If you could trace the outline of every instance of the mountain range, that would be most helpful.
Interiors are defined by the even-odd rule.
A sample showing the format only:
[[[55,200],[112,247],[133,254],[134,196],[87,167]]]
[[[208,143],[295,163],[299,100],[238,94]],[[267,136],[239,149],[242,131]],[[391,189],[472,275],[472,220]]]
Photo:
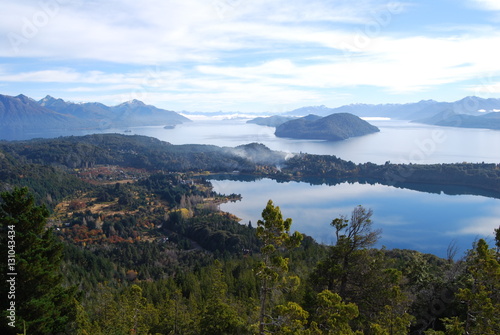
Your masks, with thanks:
[[[136,100],[129,101],[115,106],[108,106],[98,102],[76,103],[66,101],[49,96],[37,101],[22,94],[16,96],[0,95],[0,139],[23,139],[35,137],[50,137],[86,133],[96,130],[115,128],[126,128],[134,126],[143,126],[162,125],[170,128],[190,120],[176,112],[158,108]],[[277,127],[286,122],[310,114],[315,114],[317,118],[340,113],[347,113],[361,117],[384,117],[442,126],[496,129],[500,129],[500,105],[500,99],[486,99],[470,96],[454,102],[440,102],[433,100],[423,100],[415,103],[397,104],[353,104],[330,108],[323,105],[303,107],[290,111],[281,115],[268,118],[258,118],[248,122],[257,124]]]
[[[487,99],[473,96],[469,96],[454,102],[440,102],[433,100],[423,100],[415,103],[397,104],[354,104],[346,105],[334,108],[329,108],[325,106],[311,106],[299,108],[285,113],[282,115],[291,116],[302,116],[310,114],[325,116],[335,113],[348,113],[356,115],[360,117],[388,117],[393,119],[408,120],[415,120],[433,117],[435,115],[444,111],[452,111],[457,114],[477,115],[481,115],[487,112],[500,111],[500,99],[491,98]]]
[[[68,102],[61,99],[57,99],[48,95],[44,98],[38,101],[21,94],[17,96],[0,95],[0,139],[13,139],[22,138],[21,134],[32,133],[42,137],[49,132],[51,135],[64,134],[68,132],[98,129],[138,126],[167,125],[171,126],[191,121],[189,119],[175,112],[158,108],[151,105],[147,105],[140,101],[134,100],[110,107],[97,102],[81,103]]]

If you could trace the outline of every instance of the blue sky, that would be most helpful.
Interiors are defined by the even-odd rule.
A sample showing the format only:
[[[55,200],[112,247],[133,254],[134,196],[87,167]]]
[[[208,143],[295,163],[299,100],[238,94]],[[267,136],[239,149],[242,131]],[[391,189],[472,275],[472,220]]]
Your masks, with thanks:
[[[469,95],[500,98],[500,62],[498,57],[500,41],[500,0],[424,0],[420,1],[344,0],[105,0],[38,0],[12,1],[0,3],[0,94],[16,95],[21,93],[40,100],[47,94],[76,102],[97,101],[111,106],[134,99],[175,111],[238,111],[246,113],[282,113],[302,106],[321,105],[332,107],[353,103],[400,103],[431,99],[442,101],[454,101]]]

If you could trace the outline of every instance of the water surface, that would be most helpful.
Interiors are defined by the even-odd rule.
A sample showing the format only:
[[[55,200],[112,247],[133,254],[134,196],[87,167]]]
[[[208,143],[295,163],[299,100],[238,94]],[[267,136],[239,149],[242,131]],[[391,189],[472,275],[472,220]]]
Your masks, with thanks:
[[[349,216],[355,206],[360,205],[373,210],[374,229],[382,229],[382,236],[377,246],[385,246],[391,248],[412,249],[435,254],[446,258],[448,245],[456,243],[460,255],[472,246],[473,242],[479,238],[493,239],[493,229],[500,227],[500,200],[477,195],[451,195],[422,192],[377,184],[343,183],[334,186],[322,185],[313,185],[301,182],[277,182],[268,178],[254,181],[214,180],[212,182],[217,192],[228,194],[240,193],[243,197],[241,202],[222,204],[221,209],[237,215],[245,225],[250,221],[255,227],[269,198],[281,208],[284,217],[289,217],[293,219],[292,229],[309,235],[319,242],[327,244],[335,243],[335,233],[329,222],[342,215]]]
[[[256,142],[262,143],[274,150],[296,153],[301,152],[332,155],[358,163],[370,162],[382,164],[388,161],[395,163],[438,163],[477,162],[500,163],[500,131],[495,130],[440,127],[395,120],[378,120],[369,122],[380,128],[380,132],[337,142],[332,142],[317,140],[302,140],[279,138],[274,135],[275,128],[246,123],[246,120],[219,120],[215,121],[197,121],[179,125],[174,129],[164,129],[160,126],[156,127],[140,127],[130,128],[132,133],[155,137],[173,144],[211,144],[221,146],[234,146]],[[120,132],[124,130],[111,130]]]

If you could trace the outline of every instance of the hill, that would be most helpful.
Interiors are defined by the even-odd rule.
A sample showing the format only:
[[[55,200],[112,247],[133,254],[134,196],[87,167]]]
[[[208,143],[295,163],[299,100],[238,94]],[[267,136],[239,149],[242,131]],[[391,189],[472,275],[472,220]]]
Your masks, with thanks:
[[[356,116],[348,113],[339,113],[320,118],[310,120],[310,117],[296,119],[284,123],[276,128],[275,136],[299,139],[314,139],[334,141],[344,140],[348,138],[365,135],[379,131],[379,129]]]
[[[489,325],[499,325],[497,293],[500,289],[498,250],[481,239],[455,263],[456,247],[450,243],[447,260],[410,250],[375,248],[381,231],[372,225],[372,210],[357,205],[349,218],[341,215],[332,220],[332,233],[338,237],[331,245],[320,244],[307,235],[290,250],[292,236],[301,237],[297,231],[290,235],[292,217],[285,220],[279,208],[269,201],[255,230],[251,222],[242,225],[236,216],[220,210],[220,203],[241,200],[241,195],[217,193],[207,172],[231,172],[236,168],[248,173],[224,175],[239,178],[273,177],[280,181],[297,180],[326,184],[352,182],[372,182],[421,190],[430,182],[437,194],[447,190],[440,185],[484,186],[498,194],[500,190],[500,164],[486,164],[355,164],[333,156],[298,154],[277,166],[262,166],[257,162],[278,154],[261,144],[253,143],[233,148],[197,145],[174,145],[144,136],[101,134],[85,136],[10,142],[0,141],[0,191],[0,213],[0,231],[15,231],[0,243],[5,255],[15,240],[16,261],[14,265],[4,256],[2,267],[21,270],[0,281],[0,292],[26,287],[27,272],[30,285],[39,290],[53,290],[37,301],[20,289],[15,296],[16,318],[29,320],[13,332],[10,325],[0,324],[0,333],[67,334],[255,334],[263,298],[269,292],[281,302],[270,299],[270,334],[350,333],[360,333],[399,334],[442,333],[441,315],[456,321],[459,335],[471,314]],[[259,269],[286,285],[265,289]],[[44,315],[39,316],[40,300],[44,310],[61,317],[60,326]],[[34,191],[37,204],[42,203],[48,207],[36,207],[30,195],[14,187],[27,186]],[[472,322],[470,328],[474,334],[496,334],[494,327],[478,329]],[[316,324],[317,319],[330,327],[323,332]],[[56,286],[44,284],[50,278],[57,278]],[[500,245],[500,227],[495,236],[496,247]],[[11,297],[1,300],[3,311]],[[438,304],[440,313],[429,313]],[[484,310],[465,308],[485,305]],[[313,214],[308,224],[317,225]],[[33,226],[44,233],[34,234]],[[41,323],[49,325],[39,331]],[[299,202],[302,197],[291,193]],[[277,264],[274,270],[266,264]]]

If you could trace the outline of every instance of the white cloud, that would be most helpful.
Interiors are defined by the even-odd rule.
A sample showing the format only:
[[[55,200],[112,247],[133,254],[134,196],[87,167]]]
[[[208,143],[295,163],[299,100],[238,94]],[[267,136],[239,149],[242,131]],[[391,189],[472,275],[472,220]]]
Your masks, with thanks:
[[[349,52],[342,56],[323,57],[320,62],[311,62],[304,64],[298,64],[288,59],[277,59],[253,66],[199,66],[201,73],[248,80],[257,80],[278,85],[287,85],[307,87],[325,87],[335,88],[360,85],[378,86],[393,91],[406,91],[427,89],[442,84],[481,78],[492,73],[500,72],[500,66],[493,52],[488,52],[492,44],[500,43],[500,34],[476,37],[465,36],[450,38],[413,37],[396,39],[383,37],[374,39],[363,49],[357,52]],[[309,40],[316,40],[315,36],[311,36]]]
[[[0,81],[6,83],[54,83],[69,84],[58,90],[75,94],[72,98],[79,98],[78,93],[89,93],[87,97],[104,97],[115,100],[131,96],[143,97],[151,103],[170,100],[192,106],[196,101],[208,108],[218,108],[254,102],[270,105],[324,103],[342,94],[341,90],[366,86],[381,89],[394,94],[430,90],[444,84],[475,80],[500,73],[500,68],[494,48],[500,44],[500,33],[497,28],[441,30],[432,37],[408,32],[390,32],[393,21],[412,8],[408,3],[379,0],[362,0],[355,3],[345,0],[246,1],[242,0],[187,0],[107,1],[33,0],[20,2],[5,2],[0,18],[0,56],[20,64],[21,70],[0,65]],[[495,82],[480,87],[499,93]],[[490,2],[483,1],[483,6],[492,7]],[[92,85],[96,86],[96,92],[91,94]]]
[[[472,4],[477,6],[480,8],[486,9],[487,10],[500,11],[500,2],[497,0],[470,0]]]
[[[360,23],[381,20],[377,13],[383,12],[382,20],[387,20],[387,16],[404,6],[396,2],[388,4],[380,1],[362,1],[353,6],[350,2],[342,0],[332,1],[249,1],[227,0],[201,1],[197,0],[181,1],[127,1],[81,2],[79,6],[66,5],[66,1],[50,0],[57,5],[57,10],[48,11],[37,2],[27,2],[32,4],[9,4],[4,11],[9,12],[8,23],[0,26],[3,31],[19,38],[7,40],[0,52],[0,56],[7,56],[93,59],[104,61],[147,64],[186,60],[208,61],[216,59],[221,51],[255,48],[267,48],[276,43],[294,44],[304,42],[336,47],[345,34],[334,30],[329,30],[331,26],[323,23],[353,22]],[[221,6],[233,12],[233,16],[221,18],[218,14]],[[39,23],[37,17],[46,17],[46,21]]]

